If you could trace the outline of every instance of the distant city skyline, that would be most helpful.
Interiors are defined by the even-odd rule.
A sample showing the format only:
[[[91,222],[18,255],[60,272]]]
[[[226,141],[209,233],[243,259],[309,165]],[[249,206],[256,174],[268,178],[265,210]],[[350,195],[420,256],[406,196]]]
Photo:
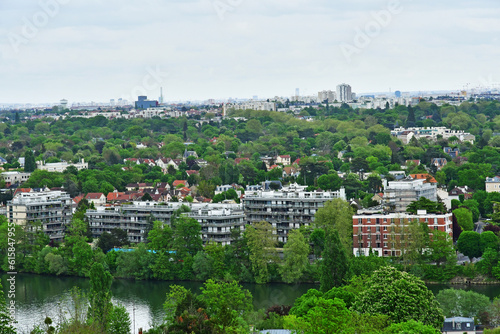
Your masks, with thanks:
[[[340,3],[323,0],[301,0],[256,2],[247,0],[235,1],[224,0],[122,1],[46,0],[39,1],[5,0],[0,3],[3,18],[0,25],[0,104],[19,103],[55,103],[64,98],[71,102],[86,101],[104,102],[121,98],[132,101],[142,94],[158,100],[162,86],[164,101],[180,101],[237,98],[293,96],[298,87],[301,95],[315,95],[322,90],[334,90],[339,83],[347,82],[358,95],[382,91],[453,91],[482,86],[496,86],[500,81],[500,69],[495,65],[500,53],[500,3],[491,0],[467,1],[393,0],[353,1]]]

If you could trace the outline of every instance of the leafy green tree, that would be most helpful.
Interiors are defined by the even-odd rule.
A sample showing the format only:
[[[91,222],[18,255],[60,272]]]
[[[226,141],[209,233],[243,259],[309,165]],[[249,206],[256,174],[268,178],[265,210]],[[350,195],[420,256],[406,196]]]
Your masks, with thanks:
[[[471,259],[480,257],[482,253],[481,251],[480,236],[477,232],[471,231],[465,231],[460,234],[456,244],[458,251],[459,251],[470,259],[470,263],[473,260]]]
[[[453,241],[449,234],[443,231],[433,230],[431,237],[431,241],[428,248],[429,252],[428,254],[428,258],[431,262],[435,262],[438,267],[445,262],[456,260],[455,251],[453,247]]]
[[[273,233],[273,228],[271,224],[267,222],[259,222],[248,227],[245,232],[249,250],[249,257],[255,277],[256,283],[261,284],[267,283],[269,280],[269,263],[276,260],[277,257],[276,252],[277,239]]]
[[[252,296],[248,290],[242,288],[236,281],[228,282],[219,282],[209,279],[201,289],[201,293],[200,300],[206,304],[206,310],[216,328],[219,328],[221,333],[227,333],[236,332],[237,328],[247,327],[242,318],[248,313],[253,310],[252,300]]]
[[[33,172],[36,168],[36,164],[34,155],[32,151],[33,150],[28,149],[25,153],[25,162],[24,171],[27,172]]]
[[[283,249],[284,257],[284,261],[280,269],[280,273],[282,276],[284,282],[289,283],[297,282],[301,277],[309,262],[308,257],[310,250],[310,248],[303,234],[298,230],[292,230],[288,235],[288,239]]]
[[[458,225],[461,227],[462,231],[471,231],[474,229],[474,225],[471,211],[465,208],[460,208],[453,210],[453,213],[456,218]]]
[[[446,289],[441,291],[437,294],[436,298],[440,305],[443,312],[446,317],[472,317],[470,318],[478,317],[480,313],[488,309],[490,305],[490,301],[488,297],[473,291],[467,291],[459,289]]]
[[[349,260],[343,245],[340,240],[339,233],[335,230],[326,230],[325,249],[323,252],[323,258],[320,264],[320,275],[321,291],[327,291],[335,287],[343,285],[348,277],[349,273]]]
[[[294,315],[285,316],[284,322],[285,328],[293,330],[299,333],[309,334],[322,333],[340,333],[345,331],[348,326],[351,314],[341,299],[330,299],[318,298],[316,305],[309,309],[303,317],[298,317]]]
[[[311,245],[312,243],[313,251],[314,255],[317,257],[321,256],[325,246],[325,232],[324,230],[319,228],[315,228],[312,232],[309,238]]]
[[[112,311],[109,318],[109,322],[108,333],[111,334],[130,334],[131,322],[130,317],[125,307],[121,305],[113,306]]]
[[[350,254],[352,249],[352,216],[354,215],[354,211],[349,204],[349,203],[341,199],[334,199],[325,203],[323,208],[321,208],[316,212],[314,223],[315,227],[324,229],[327,232],[334,229],[338,231],[339,237],[345,250]]]
[[[5,299],[2,285],[0,284],[0,333],[5,334],[13,334],[18,333],[13,325],[15,321],[15,320],[11,318],[10,314],[7,308],[7,305]]]
[[[426,210],[428,214],[429,213],[441,213],[446,212],[445,207],[444,209],[444,204],[440,202],[435,202],[428,199],[424,197],[422,197],[417,201],[411,202],[407,207],[406,211],[413,214],[417,214],[418,209],[419,210]]]
[[[178,256],[182,258],[186,254],[193,256],[202,249],[201,229],[201,225],[196,219],[185,217],[181,217],[174,222],[173,232],[174,230],[173,239],[173,246],[176,251]]]
[[[108,232],[103,232],[101,236],[99,237],[97,242],[97,246],[102,249],[103,252],[106,253],[111,249],[115,247],[120,247],[124,246],[129,245],[129,242],[127,232],[121,229],[116,228]]]
[[[412,275],[405,272],[401,272],[392,267],[383,267],[375,272],[366,283],[366,289],[358,294],[354,303],[352,309],[361,313],[382,314],[388,315],[394,323],[399,323],[414,320],[433,327],[437,329],[441,329],[444,319],[443,314],[433,294],[428,290],[423,281]]]
[[[90,271],[90,294],[89,298],[90,304],[88,312],[90,323],[96,323],[103,331],[107,331],[111,314],[112,314],[113,306],[111,302],[111,292],[110,290],[113,278],[109,272],[105,270],[101,263],[94,263]]]
[[[482,253],[484,253],[488,247],[496,251],[498,250],[499,242],[498,236],[494,233],[491,231],[483,231],[480,235],[480,248]]]
[[[429,325],[425,325],[420,322],[414,320],[410,320],[405,322],[393,324],[386,328],[383,332],[385,334],[402,334],[400,333],[409,334],[441,334],[440,330],[437,329]]]
[[[326,190],[336,191],[340,189],[342,182],[342,181],[338,175],[335,171],[330,171],[329,174],[325,174],[320,176],[317,181],[318,185],[321,189]]]

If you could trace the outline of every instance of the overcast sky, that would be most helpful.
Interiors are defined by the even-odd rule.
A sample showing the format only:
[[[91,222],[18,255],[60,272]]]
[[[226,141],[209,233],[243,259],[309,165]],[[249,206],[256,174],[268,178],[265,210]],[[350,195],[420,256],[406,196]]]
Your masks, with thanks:
[[[496,0],[413,0],[389,1],[367,0],[134,0],[0,0],[0,103],[27,102],[54,102],[64,98],[71,102],[82,101],[106,102],[113,98],[131,98],[145,93],[152,98],[158,98],[161,85],[166,100],[199,100],[211,98],[292,96],[298,87],[302,95],[315,95],[319,90],[334,89],[340,82],[350,83],[354,92],[441,90],[462,89],[467,83],[471,86],[490,85],[500,82],[500,2]]]

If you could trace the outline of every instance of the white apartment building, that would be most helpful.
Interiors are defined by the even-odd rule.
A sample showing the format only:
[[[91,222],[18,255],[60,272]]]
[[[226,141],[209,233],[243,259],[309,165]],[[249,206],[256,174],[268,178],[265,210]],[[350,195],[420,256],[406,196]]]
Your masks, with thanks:
[[[64,162],[50,163],[46,163],[43,161],[37,161],[36,163],[37,165],[37,169],[52,172],[64,172],[69,166],[73,166],[79,171],[83,169],[88,169],[88,163],[83,160],[85,159],[81,159],[81,161],[77,163],[70,163],[63,161]]]
[[[384,199],[388,205],[393,206],[395,212],[405,212],[407,207],[411,202],[416,201],[422,197],[424,197],[432,201],[437,201],[437,188],[436,184],[426,183],[424,179],[407,179],[399,181],[390,181],[387,186],[384,187]]]
[[[299,188],[288,188],[280,191],[264,190],[247,190],[243,199],[243,206],[248,224],[264,221],[271,223],[274,228],[277,235],[278,241],[286,243],[288,232],[293,229],[297,229],[301,227],[310,225],[314,220],[314,216],[318,209],[322,208],[326,202],[337,198],[346,199],[345,190],[344,188],[334,192],[307,192]]]
[[[160,205],[154,202],[133,202],[133,204],[125,205],[109,208],[99,207],[94,210],[87,210],[86,215],[89,222],[91,232],[93,237],[97,238],[105,232],[110,232],[114,229],[118,228],[126,231],[130,242],[135,243],[144,242],[153,221],[160,221],[168,225],[171,225],[171,218],[173,211],[178,209],[183,205],[188,205],[192,211],[184,215],[195,219],[201,224],[202,230],[202,239],[205,244],[211,241],[226,245],[231,243],[231,230],[236,228],[244,230],[244,215],[241,204],[203,203],[178,203],[170,202],[165,205]]]
[[[7,187],[14,184],[21,184],[27,181],[28,181],[29,178],[31,174],[30,172],[24,172],[12,171],[10,172],[3,172],[1,175],[5,182]]]
[[[224,115],[226,114],[226,110],[230,109],[241,110],[247,110],[247,109],[251,110],[274,111],[276,111],[276,103],[272,102],[262,101],[246,101],[248,102],[234,103],[229,103],[224,105],[223,107],[223,111]]]
[[[427,138],[433,140],[437,140],[438,136],[442,136],[442,138],[447,139],[455,136],[461,141],[467,141],[472,143],[470,144],[474,144],[475,136],[462,130],[452,130],[445,127],[417,127],[405,128],[401,127],[395,129],[391,131],[391,135],[399,137],[403,135],[411,134],[413,136],[417,139],[423,138]],[[407,142],[410,140],[408,138]]]
[[[336,99],[340,102],[347,102],[352,101],[352,93],[351,86],[347,84],[343,83],[336,87]]]
[[[36,191],[32,190],[29,192],[19,192],[11,201],[7,202],[7,217],[9,222],[22,226],[28,231],[35,231],[34,224],[39,224],[44,232],[49,236],[51,240],[59,242],[63,240],[65,228],[69,224],[72,217],[72,200],[67,192],[59,191],[44,191],[46,190]]]

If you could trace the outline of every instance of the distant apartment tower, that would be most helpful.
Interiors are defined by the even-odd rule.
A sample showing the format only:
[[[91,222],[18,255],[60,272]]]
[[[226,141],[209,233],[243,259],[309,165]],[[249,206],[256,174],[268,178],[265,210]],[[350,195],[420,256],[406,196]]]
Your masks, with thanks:
[[[330,90],[326,90],[318,92],[318,102],[321,103],[325,101],[329,102],[330,103],[334,102],[336,98],[336,93]]]
[[[300,228],[302,226],[308,226],[312,224],[317,210],[323,207],[326,202],[338,198],[346,200],[345,191],[343,188],[338,191],[332,192],[309,192],[299,189],[295,190],[267,191],[263,190],[249,191],[247,190],[243,199],[243,206],[248,224],[264,221],[271,223],[274,228],[277,235],[278,241],[286,243],[289,230]]]
[[[343,83],[343,84],[338,85],[336,89],[336,97],[339,102],[347,102],[352,100],[352,93],[351,86],[347,84]]]
[[[36,226],[40,226],[44,233],[48,235],[51,241],[59,242],[63,241],[65,228],[69,224],[72,217],[72,200],[67,192],[59,191],[54,191],[36,190],[30,189],[30,192],[19,192],[12,200],[7,202],[7,217],[10,222],[23,227],[29,232],[34,232],[37,230]]]
[[[432,201],[437,201],[437,189],[436,184],[430,183],[426,183],[424,179],[406,179],[399,181],[389,181],[384,191],[384,198],[387,204],[392,205],[394,212],[398,213],[405,212],[407,207],[411,202],[416,201],[422,197],[424,197]]]

